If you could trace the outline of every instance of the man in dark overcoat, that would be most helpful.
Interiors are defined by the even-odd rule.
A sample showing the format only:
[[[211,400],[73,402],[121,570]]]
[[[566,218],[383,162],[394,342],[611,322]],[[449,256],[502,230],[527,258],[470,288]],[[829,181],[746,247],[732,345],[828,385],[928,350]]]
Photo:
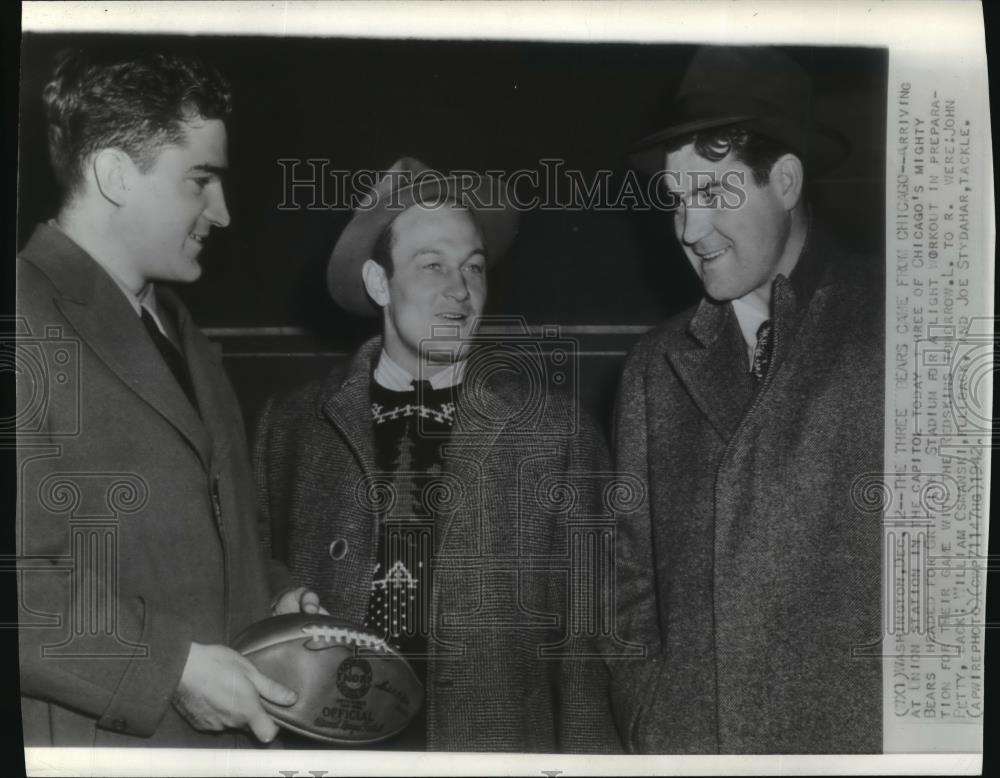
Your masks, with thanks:
[[[424,710],[399,737],[382,747],[458,751],[613,751],[621,748],[610,713],[606,672],[587,640],[580,613],[570,607],[569,579],[593,581],[582,568],[571,565],[571,535],[578,523],[601,519],[608,466],[606,447],[593,422],[577,409],[574,397],[540,382],[545,371],[538,341],[486,337],[478,327],[487,295],[487,268],[500,259],[516,232],[517,214],[486,177],[459,197],[459,180],[436,176],[417,160],[402,158],[383,176],[356,210],[333,250],[328,267],[328,289],[339,306],[360,316],[380,315],[383,333],[362,345],[346,364],[335,366],[326,377],[269,402],[261,414],[253,451],[270,554],[287,564],[296,583],[316,589],[332,616],[375,632],[411,660],[426,689]],[[574,603],[588,599],[578,590]]]
[[[829,164],[847,150],[842,140],[810,119],[811,87],[807,74],[785,54],[769,48],[702,47],[685,73],[666,128],[636,145],[634,162],[662,179],[673,199],[675,236],[704,288],[704,300],[643,336],[628,356],[618,396],[615,427],[616,467],[648,482],[648,511],[620,525],[618,624],[625,636],[647,645],[647,660],[613,664],[615,709],[627,748],[646,753],[788,753],[879,752],[882,747],[882,681],[880,653],[880,523],[851,499],[856,478],[882,470],[884,345],[881,259],[851,257],[840,251],[812,218],[805,196],[810,172]]]
[[[200,255],[212,229],[226,228],[230,219],[221,183],[227,164],[226,126],[231,98],[228,84],[213,68],[184,56],[111,50],[64,52],[44,93],[52,163],[63,196],[56,218],[37,227],[17,260],[18,460],[18,554],[20,671],[25,746],[169,746],[225,748],[250,743],[246,730],[269,742],[278,730],[261,705],[262,696],[280,705],[294,702],[294,694],[262,674],[226,645],[239,631],[271,613],[319,608],[315,595],[288,585],[287,572],[266,569],[257,534],[255,493],[239,405],[222,366],[220,351],[205,339],[168,283],[189,283],[201,276]]]

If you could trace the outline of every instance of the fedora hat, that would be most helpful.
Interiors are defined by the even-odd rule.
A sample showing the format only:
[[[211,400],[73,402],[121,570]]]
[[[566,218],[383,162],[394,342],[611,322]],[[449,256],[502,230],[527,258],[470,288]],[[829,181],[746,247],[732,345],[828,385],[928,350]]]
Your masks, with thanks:
[[[486,176],[443,176],[415,158],[405,157],[396,161],[365,195],[336,242],[327,265],[327,286],[332,299],[343,309],[360,316],[375,316],[380,310],[368,296],[362,278],[362,265],[371,258],[376,241],[385,228],[406,209],[412,206],[438,207],[444,202],[468,208],[473,214],[483,238],[488,267],[495,265],[508,249],[516,234],[519,214],[511,205],[511,199],[505,185],[498,179]]]
[[[813,101],[811,78],[803,68],[784,52],[766,46],[703,46],[698,49],[685,72],[673,101],[667,109],[666,127],[634,144],[629,154],[630,163],[640,171],[653,174],[663,169],[665,150],[675,139],[698,131],[738,124],[748,129],[784,143],[798,155],[812,172],[826,169],[847,156],[849,144],[839,132],[815,122],[812,116]]]

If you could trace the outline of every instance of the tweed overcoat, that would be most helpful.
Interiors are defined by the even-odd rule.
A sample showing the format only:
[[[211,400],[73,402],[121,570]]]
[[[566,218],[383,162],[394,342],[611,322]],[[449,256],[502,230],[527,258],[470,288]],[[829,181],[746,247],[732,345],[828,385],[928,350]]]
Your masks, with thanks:
[[[648,646],[647,662],[615,664],[614,705],[627,749],[646,753],[773,753],[880,752],[882,745],[882,695],[880,659],[856,656],[856,648],[877,656],[880,631],[880,516],[861,511],[851,496],[856,477],[882,472],[884,374],[883,293],[878,260],[852,259],[811,238],[791,280],[778,276],[773,295],[774,357],[767,375],[756,390],[747,372],[747,355],[731,305],[705,302],[643,336],[627,358],[617,403],[615,429],[616,467],[646,480],[649,491],[648,507],[620,525],[619,623],[625,635]]]
[[[19,379],[18,504],[20,682],[25,746],[200,746],[223,748],[248,743],[248,737],[234,732],[215,734],[195,731],[170,703],[192,643],[225,644],[247,625],[268,615],[270,593],[257,534],[255,492],[239,406],[222,366],[220,353],[200,333],[177,298],[166,289],[157,290],[160,306],[174,312],[201,414],[195,412],[121,290],[90,256],[54,226],[40,225],[17,261],[18,351],[25,369]]]
[[[563,661],[539,654],[545,645],[556,645],[567,636],[568,524],[601,509],[601,482],[608,469],[606,445],[590,419],[575,417],[573,406],[562,394],[531,395],[519,382],[478,382],[468,370],[447,448],[433,533],[433,572],[426,702],[428,749],[457,751],[574,752],[621,750],[610,710],[606,672],[600,660]],[[268,402],[260,417],[253,447],[269,552],[286,564],[297,583],[315,588],[330,614],[359,625],[366,618],[379,524],[393,508],[383,477],[376,473],[370,391],[374,363],[381,350],[381,337],[365,343],[348,364],[336,367],[327,377]]]

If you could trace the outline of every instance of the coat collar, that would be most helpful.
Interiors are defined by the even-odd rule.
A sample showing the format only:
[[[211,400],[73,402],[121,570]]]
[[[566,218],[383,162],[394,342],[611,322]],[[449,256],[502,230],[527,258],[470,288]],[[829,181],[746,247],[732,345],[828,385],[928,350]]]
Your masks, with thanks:
[[[44,224],[38,226],[21,256],[45,274],[58,292],[55,304],[83,340],[114,374],[177,429],[194,448],[205,467],[209,467],[212,444],[208,431],[149,337],[123,292],[97,262],[58,228]],[[178,299],[167,290],[158,290],[160,301],[177,316],[182,340],[198,398],[208,400],[211,391],[196,356],[205,352],[194,341],[201,337]]]
[[[752,383],[746,367],[746,349],[744,340],[731,305],[703,300],[687,328],[688,339],[669,344],[666,355],[697,406],[723,439],[727,440],[733,435],[743,416],[746,404],[752,392]],[[734,402],[734,397],[741,398],[741,402]]]
[[[687,337],[669,341],[665,356],[672,365],[698,407],[723,438],[729,440],[742,419],[747,402],[754,390],[746,370],[746,349],[732,305],[703,299],[698,306],[685,331]],[[820,289],[831,282],[831,262],[824,248],[828,243],[811,223],[801,258],[788,278],[781,274],[775,279],[772,289],[772,320],[775,326],[774,351],[771,370],[777,370],[786,357],[811,300]],[[744,402],[734,402],[733,397],[740,397]]]
[[[95,260],[58,228],[51,224],[38,224],[28,242],[20,253],[21,257],[42,271],[63,298],[82,305],[91,305],[97,290],[98,272],[104,272]]]
[[[523,406],[515,392],[493,381],[478,383],[473,387],[466,385],[470,379],[475,381],[475,370],[467,369],[465,382],[458,393],[455,424],[445,450],[445,472],[453,475],[471,492],[476,489],[483,472],[483,464],[500,435]],[[376,474],[370,388],[374,369],[382,349],[382,339],[380,335],[364,343],[350,360],[346,372],[339,370],[332,372],[322,384],[318,398],[318,412],[336,426],[368,478],[374,478]],[[452,519],[436,533],[435,546],[439,550],[447,536],[458,511],[451,513]],[[470,368],[474,357],[470,356]]]
[[[366,341],[353,355],[346,369],[332,371],[324,381],[318,395],[318,411],[336,423],[343,431],[352,433],[349,440],[371,439],[371,395],[370,388],[374,370],[382,350],[383,339],[379,336]],[[488,380],[476,383],[472,389],[464,381],[457,395],[457,409],[453,440],[463,440],[471,436],[487,436],[493,439],[504,429],[522,406],[519,401],[522,388],[517,382]],[[465,373],[473,382],[477,372],[474,368],[476,357],[471,355]],[[364,458],[371,463],[375,460],[372,455]],[[371,454],[369,447],[365,444],[366,453]]]
[[[799,259],[788,278],[780,273],[772,284],[772,318],[786,323],[807,308],[816,290],[832,282],[833,261],[826,247],[829,243],[818,224],[810,222],[806,241]],[[703,347],[711,347],[721,334],[728,321],[720,309],[732,310],[729,303],[717,303],[703,298],[687,328],[688,334]]]
[[[342,370],[335,370],[328,375],[321,386],[317,401],[319,414],[333,423],[338,429],[360,464],[365,475],[371,479],[375,474],[374,434],[372,428],[370,384],[375,366],[382,347],[382,337],[375,337],[364,343],[351,358],[345,374]]]

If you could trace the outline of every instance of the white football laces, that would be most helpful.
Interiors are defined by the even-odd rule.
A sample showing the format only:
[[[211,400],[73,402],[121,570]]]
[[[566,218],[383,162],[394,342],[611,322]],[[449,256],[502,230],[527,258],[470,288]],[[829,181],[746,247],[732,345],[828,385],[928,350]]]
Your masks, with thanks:
[[[376,651],[385,652],[388,648],[384,640],[371,635],[347,628],[337,627],[326,625],[309,624],[302,627],[302,632],[317,640],[321,640],[327,643],[348,644],[353,644]]]

